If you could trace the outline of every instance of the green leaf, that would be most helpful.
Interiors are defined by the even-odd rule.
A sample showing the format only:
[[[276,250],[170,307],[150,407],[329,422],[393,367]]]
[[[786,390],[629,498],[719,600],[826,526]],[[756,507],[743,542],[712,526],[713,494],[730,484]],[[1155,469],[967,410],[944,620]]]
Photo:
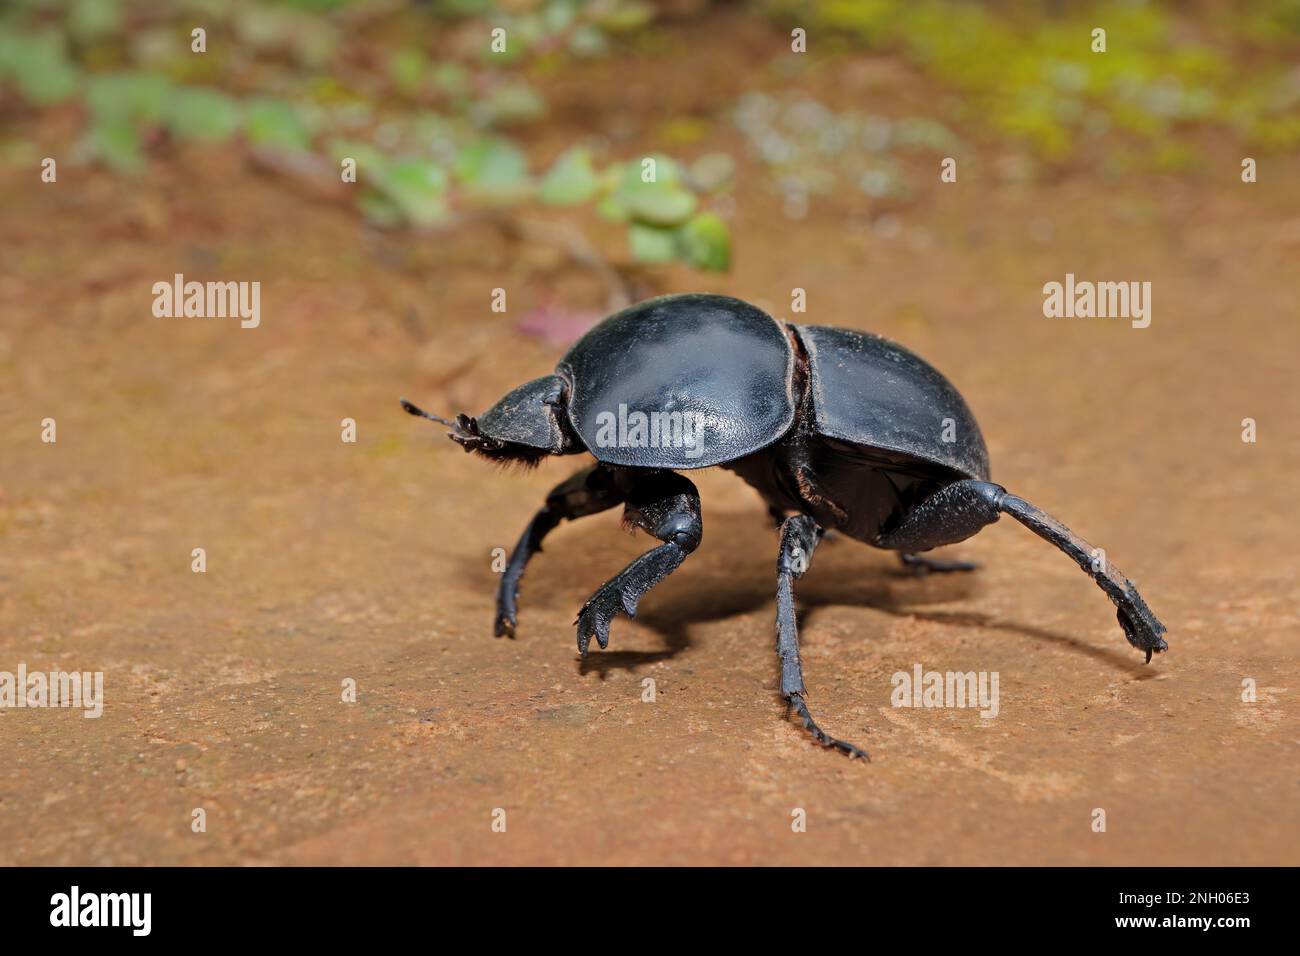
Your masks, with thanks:
[[[600,180],[593,167],[590,152],[583,147],[573,147],[560,156],[542,180],[538,192],[538,198],[543,202],[554,205],[572,205],[585,202],[597,193],[600,187]]]
[[[240,114],[238,104],[225,94],[213,89],[197,87],[181,87],[174,89],[168,98],[166,108],[166,120],[168,128],[180,139],[201,142],[222,142],[231,138],[239,128]]]
[[[368,183],[373,179],[379,177],[388,164],[386,157],[377,149],[369,144],[361,141],[341,139],[332,139],[326,146],[326,152],[335,165],[339,166],[345,158],[352,158],[357,163],[357,182]]]
[[[596,208],[598,215],[610,222],[627,222],[630,217],[627,210],[618,199],[614,193],[606,193],[598,202]]]
[[[522,197],[530,187],[527,171],[527,160],[523,153],[508,140],[486,136],[471,143],[460,152],[455,161],[455,175],[471,193],[490,199],[510,199]]]
[[[385,229],[397,228],[404,224],[405,218],[402,212],[393,201],[381,193],[374,191],[368,191],[359,199],[358,204],[364,217],[372,224]]]
[[[435,163],[422,159],[398,160],[382,169],[374,180],[377,190],[399,211],[405,220],[417,226],[433,226],[445,221],[448,215],[446,200],[448,179],[445,171]]]
[[[679,229],[677,238],[683,258],[697,268],[709,271],[723,272],[729,270],[731,253],[730,238],[727,226],[717,215],[709,212],[701,212]]]
[[[527,83],[515,82],[496,88],[473,104],[470,115],[479,126],[499,126],[523,124],[540,118],[546,114],[545,100]]]
[[[125,118],[102,118],[91,127],[90,140],[95,153],[102,162],[117,173],[131,175],[141,172],[146,165],[141,148],[139,134],[134,124]]]
[[[656,156],[654,169],[655,179],[647,183],[643,177],[643,161],[637,160],[628,164],[615,192],[615,199],[633,220],[657,226],[674,226],[685,222],[695,210],[697,203],[696,197],[681,185],[676,165],[666,157]]]
[[[294,152],[308,152],[312,144],[312,129],[301,111],[288,102],[270,98],[255,98],[246,104],[244,123],[244,133],[250,145]]]
[[[689,218],[695,210],[697,203],[696,197],[688,191],[678,186],[669,186],[656,189],[650,189],[622,197],[633,217],[653,225],[668,226],[679,224]]]
[[[12,77],[25,99],[37,105],[52,104],[68,98],[76,92],[79,79],[78,69],[67,56],[63,36],[53,31],[46,31],[38,34],[6,36],[0,54],[0,67]]]
[[[628,241],[631,254],[637,261],[649,264],[663,264],[671,262],[676,258],[677,252],[676,236],[673,230],[632,222],[628,229]]]
[[[88,79],[87,101],[94,116],[104,121],[122,120],[152,124],[161,122],[167,107],[171,82],[163,75],[143,72],[95,74]]]

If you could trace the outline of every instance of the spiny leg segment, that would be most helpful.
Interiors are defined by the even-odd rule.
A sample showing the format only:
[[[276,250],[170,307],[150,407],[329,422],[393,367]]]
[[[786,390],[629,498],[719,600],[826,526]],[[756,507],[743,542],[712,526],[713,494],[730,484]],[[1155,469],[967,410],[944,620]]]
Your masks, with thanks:
[[[842,751],[852,757],[869,758],[865,751],[850,743],[830,736],[817,725],[807,707],[799,652],[794,600],[793,582],[805,573],[822,535],[822,530],[810,516],[796,515],[786,519],[781,527],[781,542],[777,565],[777,647],[781,669],[780,692],[789,705],[799,716],[804,726],[819,744]]]

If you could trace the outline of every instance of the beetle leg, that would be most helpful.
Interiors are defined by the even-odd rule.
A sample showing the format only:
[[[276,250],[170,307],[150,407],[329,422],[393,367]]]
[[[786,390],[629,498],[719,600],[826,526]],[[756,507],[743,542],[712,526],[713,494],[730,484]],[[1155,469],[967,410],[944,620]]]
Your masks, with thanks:
[[[601,585],[579,612],[577,619],[577,643],[580,654],[585,658],[593,635],[602,649],[608,646],[610,624],[620,611],[634,618],[639,599],[676,569],[699,544],[702,536],[702,522],[698,492],[691,481],[671,471],[633,474],[623,518],[626,524],[643,529],[665,543],[640,556],[613,578]]]
[[[1060,549],[1075,561],[1107,595],[1116,606],[1118,619],[1130,644],[1145,653],[1148,663],[1153,653],[1166,651],[1168,646],[1163,637],[1166,629],[1150,610],[1132,582],[1107,562],[1103,551],[1095,548],[1056,519],[994,483],[969,479],[949,484],[912,509],[895,528],[877,537],[875,544],[879,547],[907,552],[923,551],[964,540],[1005,513]]]
[[[497,636],[515,636],[518,591],[521,579],[531,557],[541,551],[543,538],[563,521],[598,513],[620,504],[624,497],[616,488],[607,470],[597,465],[578,472],[552,490],[548,495],[545,504],[532,518],[512,552],[499,585],[494,632]]]
[[[1005,494],[999,505],[1000,509],[1071,557],[1107,595],[1117,607],[1117,617],[1130,644],[1146,654],[1145,662],[1149,663],[1153,654],[1168,650],[1168,645],[1163,636],[1167,629],[1149,608],[1133,583],[1117,568],[1109,564],[1104,551],[1095,548],[1056,519],[1016,495]]]
[[[912,554],[965,540],[999,518],[999,503],[1007,491],[994,483],[972,480],[961,480],[945,486],[907,511],[898,524],[886,533],[879,534],[874,542],[877,547]]]
[[[804,726],[818,743],[841,751],[852,757],[869,758],[866,752],[852,744],[829,736],[815,723],[807,707],[798,644],[798,634],[792,583],[806,572],[823,532],[811,516],[795,515],[786,519],[781,526],[781,543],[777,566],[777,647],[781,669],[781,694],[802,720]]]

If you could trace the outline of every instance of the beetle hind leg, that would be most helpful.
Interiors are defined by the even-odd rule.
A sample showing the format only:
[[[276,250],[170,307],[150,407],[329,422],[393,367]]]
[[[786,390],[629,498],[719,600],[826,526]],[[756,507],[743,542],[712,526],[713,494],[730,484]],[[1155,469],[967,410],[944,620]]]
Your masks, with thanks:
[[[1108,596],[1117,609],[1117,618],[1130,645],[1145,653],[1145,662],[1149,663],[1153,654],[1169,649],[1164,637],[1167,630],[1150,609],[1131,580],[1109,563],[1104,551],[1095,548],[1055,518],[1015,495],[1005,494],[1000,503],[1000,509],[1072,558]]]
[[[1169,648],[1163,636],[1167,630],[1146,604],[1134,584],[1117,569],[1109,564],[1103,551],[1095,548],[1056,519],[1002,487],[991,482],[968,479],[949,484],[910,510],[896,526],[875,539],[876,546],[908,553],[926,550],[964,540],[999,518],[1001,514],[1007,514],[1073,559],[1107,595],[1117,608],[1117,617],[1130,644],[1146,654],[1146,659]]]
[[[805,573],[823,533],[813,518],[805,515],[796,515],[786,519],[781,526],[781,542],[777,565],[778,578],[777,597],[777,646],[781,669],[780,692],[790,708],[796,712],[814,739],[824,746],[838,750],[850,756],[869,760],[867,753],[853,744],[830,736],[815,723],[806,705],[794,604],[793,582]]]

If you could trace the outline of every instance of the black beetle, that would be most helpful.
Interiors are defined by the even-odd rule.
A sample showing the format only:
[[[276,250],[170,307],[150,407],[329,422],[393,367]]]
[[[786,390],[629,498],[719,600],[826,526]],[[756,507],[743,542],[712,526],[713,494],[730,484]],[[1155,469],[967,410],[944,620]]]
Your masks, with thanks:
[[[573,346],[553,373],[517,387],[478,419],[460,414],[453,423],[402,401],[405,410],[447,425],[464,449],[496,461],[534,464],[545,456],[590,452],[598,462],[557,486],[528,525],[509,559],[497,595],[496,634],[514,636],[518,587],[528,561],[557,524],[623,504],[625,521],[665,542],[639,557],[595,592],[576,618],[578,649],[585,658],[592,636],[606,648],[611,620],[621,611],[634,617],[639,600],[680,565],[701,542],[702,526],[698,490],[680,471],[717,465],[735,472],[761,494],[781,532],[777,569],[777,645],[781,667],[780,692],[818,742],[856,757],[867,755],[854,745],[828,736],[813,721],[805,701],[793,600],[793,581],[802,576],[827,528],[879,548],[897,551],[905,564],[934,571],[971,570],[974,564],[921,558],[918,553],[967,539],[1006,513],[1069,555],[1110,597],[1129,643],[1147,655],[1166,650],[1165,629],[1124,574],[1057,520],[990,481],[985,441],[963,398],[944,376],[916,355],[883,338],[858,331],[781,322],[740,299],[691,293],[646,300],[605,319]]]

